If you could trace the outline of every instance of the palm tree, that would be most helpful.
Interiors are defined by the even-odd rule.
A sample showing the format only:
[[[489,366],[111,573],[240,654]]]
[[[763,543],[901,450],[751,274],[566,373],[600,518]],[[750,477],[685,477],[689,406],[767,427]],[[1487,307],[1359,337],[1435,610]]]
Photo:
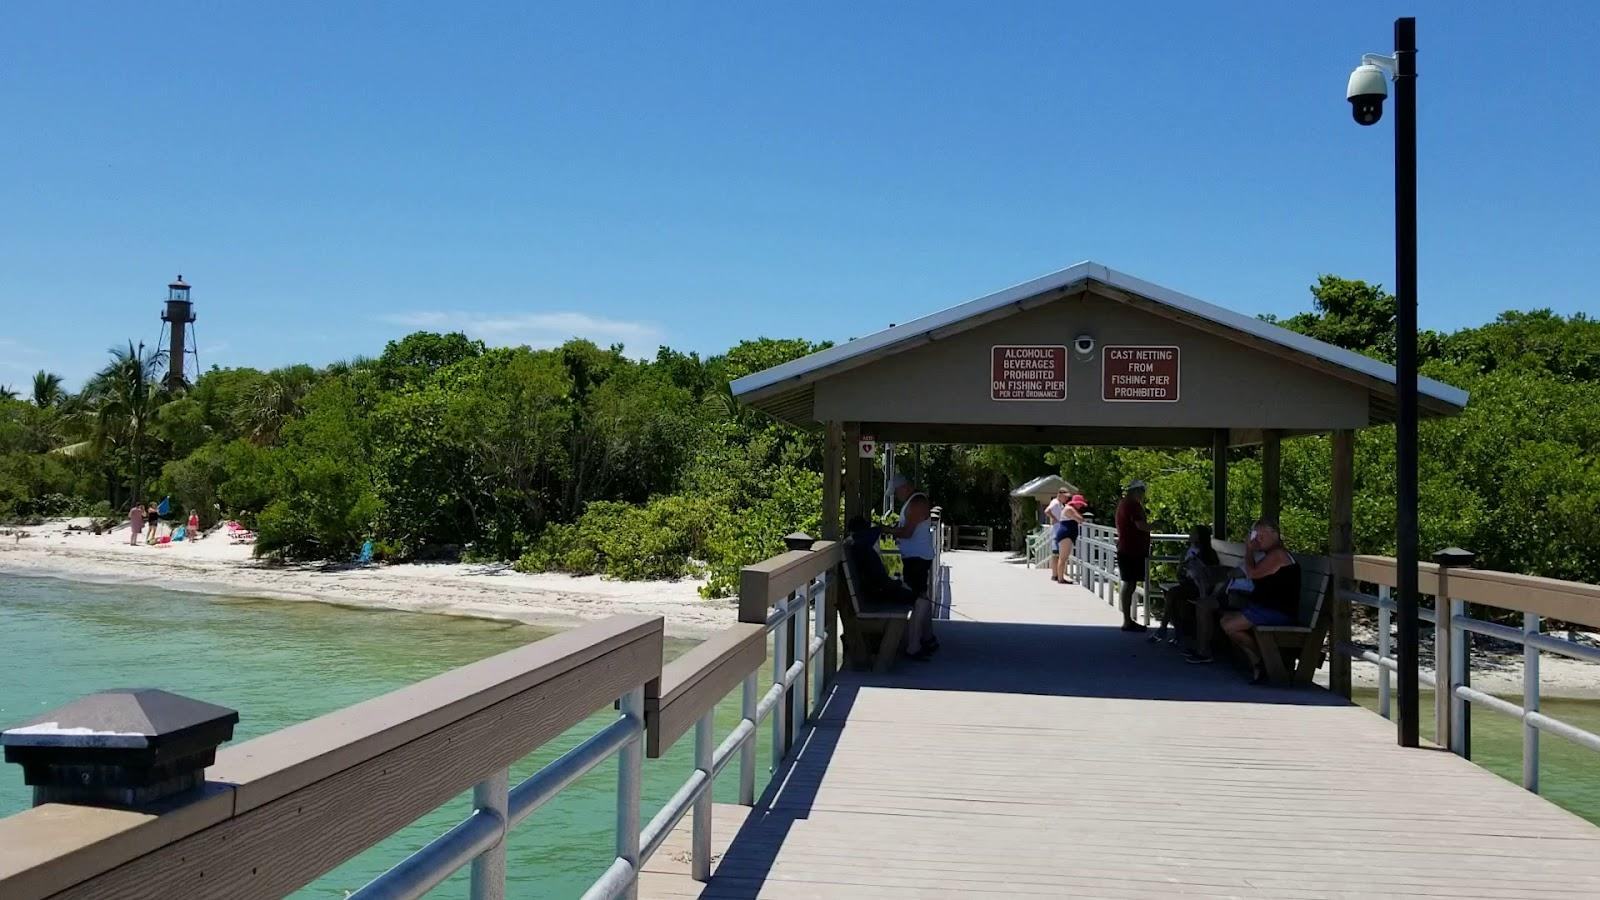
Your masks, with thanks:
[[[18,395],[17,391],[9,385],[0,385],[0,401],[17,399]]]
[[[131,340],[126,350],[111,348],[112,360],[86,384],[84,392],[90,399],[94,410],[93,442],[97,451],[109,446],[126,448],[130,452],[132,465],[131,496],[135,503],[143,499],[143,454],[146,435],[158,409],[167,398],[167,393],[157,376],[164,354],[146,352],[142,343],[135,347]]]
[[[62,402],[65,396],[62,387],[62,379],[60,375],[40,370],[33,377],[32,399],[35,406],[42,409],[52,407]]]
[[[316,373],[309,366],[299,365],[273,370],[252,386],[235,413],[235,423],[254,444],[267,445],[276,443],[284,425],[299,415],[303,400],[315,381]]]

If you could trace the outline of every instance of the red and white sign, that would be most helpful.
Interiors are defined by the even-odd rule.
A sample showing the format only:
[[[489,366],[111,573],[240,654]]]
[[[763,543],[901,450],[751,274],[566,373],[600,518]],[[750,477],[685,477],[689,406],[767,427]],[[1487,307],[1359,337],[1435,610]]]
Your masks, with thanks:
[[[997,401],[1060,401],[1066,398],[1067,347],[1063,345],[994,345],[992,349],[991,374],[991,399]]]
[[[860,458],[871,458],[875,457],[877,450],[877,444],[874,437],[870,435],[862,435],[858,443],[858,454]]]
[[[1179,398],[1179,348],[1175,346],[1155,346],[1121,345],[1105,347],[1102,352],[1103,400],[1110,402],[1177,402]]]

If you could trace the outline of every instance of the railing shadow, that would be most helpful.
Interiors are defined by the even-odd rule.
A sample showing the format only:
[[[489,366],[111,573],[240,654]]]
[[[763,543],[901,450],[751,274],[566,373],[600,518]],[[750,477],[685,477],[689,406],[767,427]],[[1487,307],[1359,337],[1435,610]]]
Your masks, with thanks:
[[[808,818],[860,687],[843,676],[827,693],[824,704],[764,791],[714,869],[714,876],[700,896],[704,898],[752,898],[758,896],[789,833],[797,821]]]

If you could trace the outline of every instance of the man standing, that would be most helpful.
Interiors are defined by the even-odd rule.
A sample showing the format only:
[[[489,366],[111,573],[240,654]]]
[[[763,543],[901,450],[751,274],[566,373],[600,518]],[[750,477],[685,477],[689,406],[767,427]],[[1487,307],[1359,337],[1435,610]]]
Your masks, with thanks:
[[[1142,632],[1147,629],[1132,619],[1132,605],[1135,589],[1144,579],[1151,543],[1150,530],[1144,504],[1146,485],[1142,480],[1134,479],[1128,485],[1115,513],[1118,567],[1121,581],[1121,609],[1123,617],[1122,631]]]

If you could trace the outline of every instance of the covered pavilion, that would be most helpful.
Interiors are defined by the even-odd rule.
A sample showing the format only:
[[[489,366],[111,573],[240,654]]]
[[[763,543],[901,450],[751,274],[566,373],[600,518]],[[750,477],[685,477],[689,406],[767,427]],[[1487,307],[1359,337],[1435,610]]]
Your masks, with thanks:
[[[1226,450],[1233,446],[1260,445],[1263,468],[1263,517],[1279,516],[1281,442],[1285,437],[1331,434],[1333,464],[1328,549],[1336,557],[1352,553],[1352,474],[1355,430],[1396,420],[1396,369],[1388,364],[1091,262],[1082,263],[736,380],[731,389],[737,400],[784,422],[825,433],[823,533],[836,539],[846,517],[871,507],[873,459],[856,448],[868,441],[1176,447],[1211,447],[1213,454],[1213,531],[1219,538],[1228,534]],[[1424,377],[1419,380],[1419,407],[1422,417],[1454,415],[1466,405],[1467,392]],[[1333,688],[1348,687],[1349,661],[1334,653]],[[836,622],[837,597],[831,596],[827,622]],[[837,671],[830,641],[825,671]]]

